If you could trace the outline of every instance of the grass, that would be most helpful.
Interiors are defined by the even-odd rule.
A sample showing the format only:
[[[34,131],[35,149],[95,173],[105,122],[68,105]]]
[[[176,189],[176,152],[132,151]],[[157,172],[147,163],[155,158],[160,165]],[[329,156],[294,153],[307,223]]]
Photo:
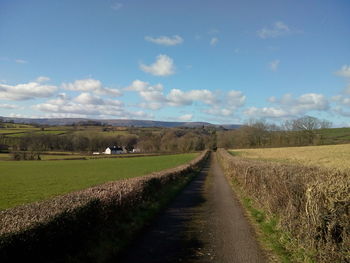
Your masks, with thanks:
[[[101,184],[106,182],[111,181],[135,177],[177,166],[185,163],[191,160],[198,155],[194,153],[185,154],[133,158],[117,159],[76,160],[64,161],[34,161],[0,162],[0,210],[24,204],[42,200],[55,196]]]
[[[315,146],[295,147],[274,148],[254,149],[249,149],[231,150],[230,153],[234,155],[239,155],[240,157],[273,161],[289,163],[296,163],[304,165],[313,165],[326,167],[330,168],[345,169],[350,169],[350,164],[348,161],[350,158],[350,144],[344,144],[340,145]]]
[[[4,134],[21,133],[28,133],[30,132],[39,131],[39,129],[35,128],[0,128],[0,134]]]
[[[291,262],[290,258],[291,258],[290,254],[285,248],[281,241],[282,240],[283,232],[277,229],[277,224],[278,220],[275,218],[268,218],[265,213],[261,210],[257,209],[253,206],[253,201],[248,198],[243,198],[242,201],[243,205],[260,230],[260,240],[263,244],[271,249],[279,258],[280,262],[287,263]]]
[[[125,128],[113,127],[108,127],[106,132],[102,130],[106,127],[98,126],[79,126],[75,128],[70,126],[50,126],[43,129],[29,125],[6,124],[5,127],[0,128],[0,135],[4,135],[7,137],[20,137],[25,136],[29,134],[44,135],[50,135],[48,134],[57,135],[72,133],[79,135],[88,136],[92,135],[99,136],[103,136],[110,137],[108,136],[126,135],[130,135],[129,131]]]
[[[333,144],[346,143],[350,141],[350,128],[332,128],[328,129],[322,129],[317,131],[318,134],[322,136],[324,145],[325,144]]]
[[[282,230],[278,226],[279,219],[273,215],[273,217],[269,216],[261,209],[256,209],[257,206],[252,199],[245,197],[241,197],[243,205],[248,212],[251,218],[257,226],[259,230],[259,240],[275,254],[279,257],[279,262],[286,263],[297,262],[312,263],[316,263],[312,258],[314,255],[309,251],[302,249],[295,249],[296,245],[293,244],[293,240],[289,234]],[[288,246],[289,248],[293,247],[294,249],[287,250]]]

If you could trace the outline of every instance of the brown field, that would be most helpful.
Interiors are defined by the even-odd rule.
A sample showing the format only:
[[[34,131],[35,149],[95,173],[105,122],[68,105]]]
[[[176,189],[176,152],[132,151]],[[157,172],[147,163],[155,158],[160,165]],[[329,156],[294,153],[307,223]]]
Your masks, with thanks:
[[[343,170],[346,169],[350,169],[350,162],[348,161],[350,158],[350,144],[343,144],[341,145],[313,146],[297,147],[272,148],[256,149],[247,149],[229,150],[233,155],[237,155],[241,157],[253,159],[260,159],[264,160],[281,162],[286,163],[295,163],[304,165],[319,166],[331,168],[335,168]]]
[[[276,237],[279,243],[286,251],[288,261],[281,262],[349,262],[350,252],[350,223],[349,219],[350,199],[350,173],[348,161],[350,154],[350,145],[327,146],[268,149],[258,149],[231,151],[230,155],[224,149],[219,149],[219,157],[224,168],[226,176],[238,187],[245,197],[253,201],[255,209],[260,209],[259,220],[264,232],[273,220],[278,220],[274,224],[282,234]],[[269,237],[277,232],[272,230]]]

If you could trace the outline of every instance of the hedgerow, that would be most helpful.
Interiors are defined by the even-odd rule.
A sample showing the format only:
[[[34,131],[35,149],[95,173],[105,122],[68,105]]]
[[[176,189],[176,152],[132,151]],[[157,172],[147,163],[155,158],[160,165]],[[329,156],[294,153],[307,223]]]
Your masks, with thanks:
[[[225,173],[240,189],[271,217],[278,218],[278,228],[284,231],[291,240],[285,243],[287,250],[297,252],[291,262],[306,262],[306,257],[315,262],[350,262],[350,170],[345,171],[300,165],[284,164],[274,162],[256,161],[233,156],[223,149],[218,149],[219,157],[224,167]],[[300,255],[299,251],[304,251],[307,256]]]
[[[33,259],[37,262],[51,262],[104,261],[110,256],[119,254],[121,245],[117,242],[124,242],[119,237],[128,236],[126,232],[134,232],[135,214],[140,210],[147,211],[148,207],[157,199],[162,197],[165,191],[173,184],[179,181],[184,180],[192,173],[200,168],[209,155],[209,151],[203,151],[198,157],[187,164],[141,177],[111,182],[79,191],[56,197],[52,199],[0,211],[0,262],[20,262]],[[100,252],[92,251],[95,246],[103,247]],[[95,253],[101,253],[100,257]],[[104,242],[109,244],[100,244]]]

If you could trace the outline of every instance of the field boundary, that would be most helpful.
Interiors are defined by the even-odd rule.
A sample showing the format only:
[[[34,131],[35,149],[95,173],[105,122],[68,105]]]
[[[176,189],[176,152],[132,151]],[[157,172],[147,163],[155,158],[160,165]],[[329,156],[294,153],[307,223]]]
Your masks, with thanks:
[[[170,197],[168,191],[173,193],[177,188],[190,180],[192,175],[200,169],[209,155],[209,151],[204,151],[198,157],[186,164],[173,168],[143,176],[104,184],[53,198],[53,199],[12,208],[0,212],[0,262],[12,262],[33,259],[37,262],[60,262],[64,261],[85,262],[95,262],[108,255],[118,254],[125,241],[121,240],[126,236],[129,237],[139,229],[145,218],[150,218],[150,212],[158,210],[153,207],[160,205],[159,200]]]
[[[223,149],[219,149],[218,154],[226,175],[233,184],[241,193],[241,202],[257,223],[261,231],[268,230],[266,234],[280,241],[278,245],[284,246],[279,250],[284,256],[283,262],[349,262],[350,256],[350,224],[349,220],[350,204],[350,188],[349,171],[342,171],[317,167],[256,161],[233,156]]]

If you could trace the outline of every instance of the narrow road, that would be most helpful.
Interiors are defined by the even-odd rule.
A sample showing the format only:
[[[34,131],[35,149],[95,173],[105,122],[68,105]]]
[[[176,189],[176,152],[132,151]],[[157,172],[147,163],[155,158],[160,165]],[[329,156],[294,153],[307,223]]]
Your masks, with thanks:
[[[242,209],[225,177],[217,159],[216,153],[213,153],[208,162],[201,172],[179,195],[162,214],[157,217],[152,225],[147,229],[140,236],[129,248],[118,262],[129,263],[173,263],[177,262],[196,263],[214,262],[219,263],[250,263],[266,262],[265,257],[254,237],[253,231],[246,219]]]

